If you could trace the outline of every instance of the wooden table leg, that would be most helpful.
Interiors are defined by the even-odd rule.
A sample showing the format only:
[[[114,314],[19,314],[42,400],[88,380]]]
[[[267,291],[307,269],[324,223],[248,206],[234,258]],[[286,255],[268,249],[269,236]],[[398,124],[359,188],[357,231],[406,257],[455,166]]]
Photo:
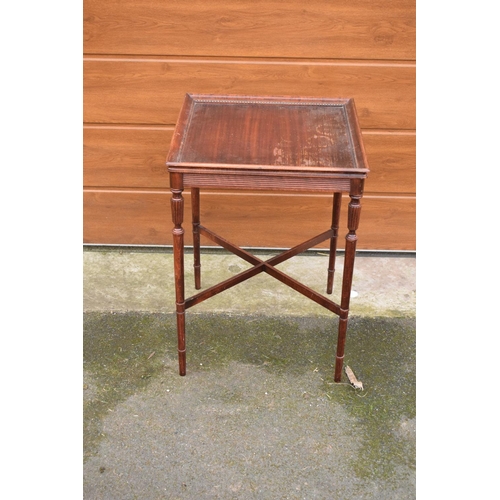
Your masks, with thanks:
[[[330,250],[328,271],[327,286],[327,294],[331,294],[333,290],[335,267],[337,245],[339,224],[340,210],[341,206],[342,194],[340,193],[334,193],[333,201],[332,218],[332,225],[333,235],[330,241]]]
[[[171,202],[172,216],[174,227],[172,232],[173,236],[174,265],[175,283],[178,346],[179,372],[182,377],[186,374],[186,355],[185,332],[185,308],[184,285],[184,229],[182,228],[184,203],[182,195],[183,187],[178,188],[172,187],[172,197]],[[182,186],[182,180],[177,183]]]
[[[346,241],[342,287],[341,302],[340,308],[338,337],[334,381],[340,383],[343,364],[345,343],[351,290],[357,238],[356,233],[359,224],[361,207],[360,200],[362,196],[364,179],[353,179],[351,182],[351,187],[349,195],[351,199],[348,208],[348,227],[349,231],[346,236]]]
[[[201,271],[200,248],[200,234],[199,230],[200,224],[200,200],[199,196],[200,192],[199,188],[191,188],[192,219],[193,229],[193,245],[194,263],[194,267],[195,289],[201,289]]]

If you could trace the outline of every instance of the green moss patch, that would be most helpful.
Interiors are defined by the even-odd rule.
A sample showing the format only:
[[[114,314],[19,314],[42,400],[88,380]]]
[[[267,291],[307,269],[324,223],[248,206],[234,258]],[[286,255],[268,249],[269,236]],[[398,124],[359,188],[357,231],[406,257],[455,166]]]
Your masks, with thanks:
[[[265,373],[268,386],[283,396],[272,401],[269,411],[285,416],[310,403],[323,408],[342,408],[341,414],[349,415],[345,430],[360,438],[356,453],[334,458],[347,464],[359,480],[382,480],[390,484],[394,474],[403,469],[407,475],[415,469],[415,318],[376,318],[354,317],[350,319],[347,336],[345,361],[364,384],[364,391],[354,390],[347,382],[345,375],[341,384],[334,383],[333,378],[338,321],[337,317],[270,317],[188,313],[186,324],[187,352],[187,374],[186,378],[177,376],[177,354],[175,317],[169,314],[92,312],[84,314],[84,450],[86,459],[98,453],[99,443],[104,437],[103,422],[120,404],[132,396],[145,393],[153,380],[162,390],[176,396],[196,389],[196,397],[186,395],[186,401],[199,401],[203,397],[236,412],[240,407],[252,415],[250,404],[262,405],[272,394],[255,387],[260,396],[253,397],[238,377],[223,378],[238,366]],[[321,428],[321,422],[308,422],[304,412],[303,430],[298,423],[294,433],[302,440],[306,428]],[[318,445],[320,452],[337,439],[332,429],[324,428],[324,447]]]

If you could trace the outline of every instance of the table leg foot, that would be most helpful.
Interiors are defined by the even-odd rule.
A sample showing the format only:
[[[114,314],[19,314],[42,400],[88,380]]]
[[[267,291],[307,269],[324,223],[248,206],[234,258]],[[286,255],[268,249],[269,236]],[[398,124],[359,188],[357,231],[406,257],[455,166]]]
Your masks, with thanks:
[[[348,319],[351,290],[353,278],[354,262],[355,258],[357,238],[356,231],[359,224],[361,207],[360,200],[362,195],[363,183],[359,180],[353,180],[351,183],[351,190],[349,195],[351,200],[348,206],[348,227],[349,231],[346,236],[344,266],[342,285],[341,303],[340,307],[341,311],[339,322],[339,327],[337,347],[337,354],[334,381],[340,383],[343,361]]]
[[[186,354],[185,331],[185,316],[184,312],[182,313],[177,313],[178,345],[178,351],[179,373],[180,376],[186,376]]]
[[[185,376],[186,374],[186,352],[185,350],[183,351],[179,351],[178,355],[179,357],[179,375],[181,376]]]
[[[340,383],[341,379],[344,357],[345,339],[346,339],[347,325],[348,321],[346,317],[345,319],[340,318],[339,322],[339,326],[337,346],[337,350],[335,366],[334,381]]]

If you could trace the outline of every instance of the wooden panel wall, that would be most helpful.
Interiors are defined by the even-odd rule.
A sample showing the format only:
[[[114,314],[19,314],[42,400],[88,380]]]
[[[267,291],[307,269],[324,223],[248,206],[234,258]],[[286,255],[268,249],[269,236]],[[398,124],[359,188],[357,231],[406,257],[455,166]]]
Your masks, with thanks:
[[[216,93],[355,97],[371,172],[366,182],[358,245],[360,249],[415,250],[415,0],[256,1],[252,0],[175,1],[153,0],[84,0],[84,243],[117,244],[171,244],[170,194],[165,160],[177,116],[185,93]],[[201,208],[203,222],[242,246],[289,247],[327,228],[330,220],[331,197],[318,194],[291,195],[202,191]]]

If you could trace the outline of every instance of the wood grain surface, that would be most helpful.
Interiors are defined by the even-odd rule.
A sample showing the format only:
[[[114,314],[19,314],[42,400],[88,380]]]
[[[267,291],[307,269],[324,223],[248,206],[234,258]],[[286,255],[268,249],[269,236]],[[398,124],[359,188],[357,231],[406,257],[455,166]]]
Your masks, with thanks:
[[[169,178],[165,162],[174,127],[167,128],[141,127],[93,127],[85,126],[83,136],[84,146],[83,150],[84,158],[84,187],[169,188]]]
[[[323,63],[275,61],[271,64],[260,60],[252,61],[235,60],[215,61],[198,61],[194,59],[166,59],[102,58],[87,57],[84,62],[84,122],[97,123],[175,124],[185,93],[201,93],[259,95],[282,95],[316,97],[354,97],[361,128],[415,129],[415,64],[380,64],[359,62],[343,63],[337,62]]]
[[[175,0],[84,0],[84,242],[98,244],[171,244],[172,224],[168,175],[165,162],[172,135],[185,92],[200,93],[326,97],[354,97],[371,171],[365,185],[358,249],[415,250],[415,131],[416,127],[415,0],[328,0],[284,0]],[[284,247],[296,244],[310,230],[321,232],[331,218],[331,199],[322,195],[287,196],[256,193],[222,191],[202,194],[202,217],[215,226],[226,211],[232,216],[222,234],[240,244],[251,246]],[[339,247],[343,248],[347,199],[343,202]],[[251,223],[247,203],[258,221]],[[189,216],[190,195],[186,192],[186,212]],[[187,242],[191,239],[189,225],[185,225]]]
[[[285,248],[293,246],[328,229],[331,221],[331,209],[332,197],[320,195],[300,196],[272,194],[217,192],[201,192],[201,223],[222,236],[241,246]],[[139,191],[87,190],[84,194],[84,242],[105,244],[170,245],[172,228],[169,191]],[[415,197],[386,197],[364,195],[362,202],[362,214],[359,230],[358,249],[387,249],[387,240],[391,241],[394,249],[405,250],[415,250]],[[186,189],[184,225],[186,244],[192,245],[190,221],[190,194]],[[347,231],[347,200],[344,196],[341,214],[339,235],[339,248],[344,248],[344,238]],[[209,245],[210,241],[202,241],[202,245]]]
[[[389,59],[415,59],[415,0],[373,0],[369,2],[358,0],[291,0],[287,1],[273,0],[213,0],[209,1],[193,0],[160,1],[142,0],[84,0],[84,50],[88,54],[173,55],[271,57]]]
[[[225,168],[246,170],[251,167],[260,170],[293,170],[302,174],[334,171],[366,176],[369,168],[364,154],[353,99],[327,99],[305,100],[300,98],[249,96],[220,96],[187,94],[182,113],[187,122],[176,126],[176,139],[171,145],[167,160],[170,172],[174,172],[179,167],[189,167],[194,163],[207,174],[206,168],[219,169]]]
[[[165,162],[174,127],[125,127],[87,126],[84,130],[84,187],[89,188],[93,187],[132,188],[169,188],[169,181]],[[414,132],[364,131],[363,139],[371,170],[366,185],[365,193],[404,194],[415,195],[415,153],[416,137]]]

